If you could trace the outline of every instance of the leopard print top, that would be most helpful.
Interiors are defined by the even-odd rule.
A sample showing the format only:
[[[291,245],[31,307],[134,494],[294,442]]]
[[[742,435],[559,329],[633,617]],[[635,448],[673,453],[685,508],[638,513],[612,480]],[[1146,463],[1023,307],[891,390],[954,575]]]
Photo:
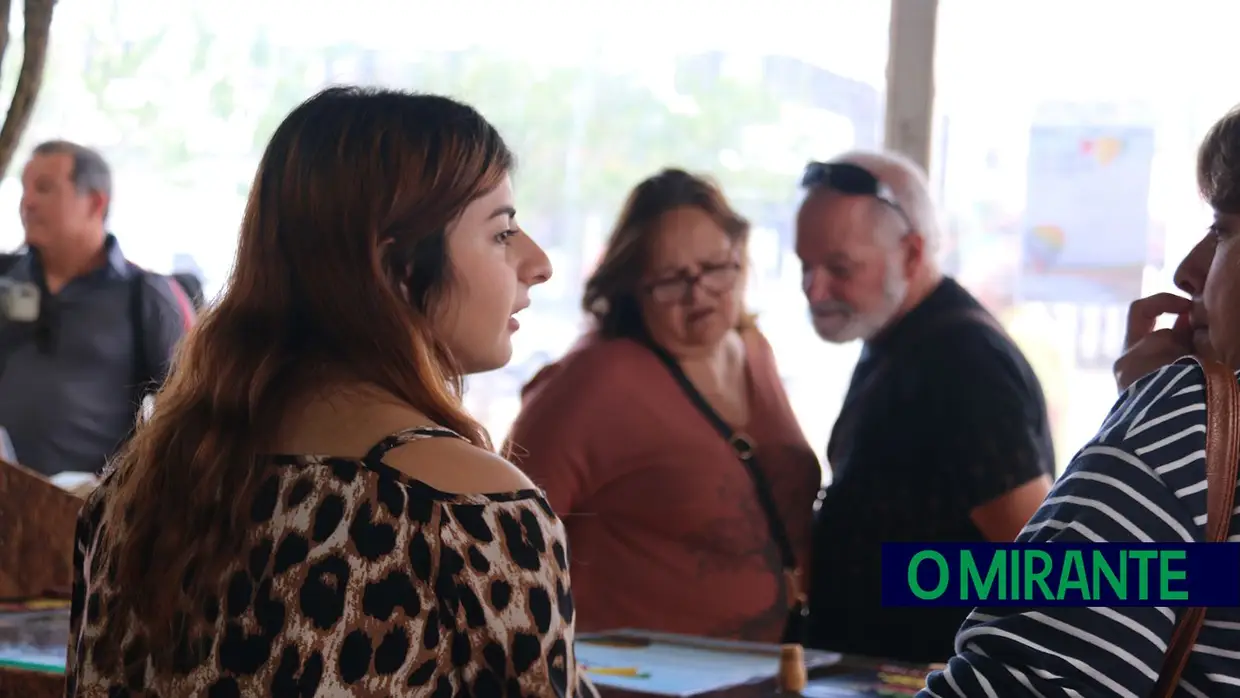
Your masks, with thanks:
[[[253,522],[247,550],[221,579],[217,593],[198,610],[214,628],[214,636],[178,649],[177,671],[157,674],[144,654],[143,625],[134,618],[118,619],[107,611],[115,592],[99,562],[100,546],[115,537],[100,537],[98,525],[109,498],[107,480],[85,504],[78,526],[66,696],[176,697],[311,696],[596,696],[591,685],[577,669],[573,650],[574,616],[563,527],[539,490],[463,495],[446,493],[409,478],[380,462],[387,450],[423,438],[459,436],[441,428],[415,428],[389,436],[362,459],[309,456],[269,456],[270,475],[258,488],[250,506]],[[97,641],[104,627],[117,621],[128,624],[120,654]]]

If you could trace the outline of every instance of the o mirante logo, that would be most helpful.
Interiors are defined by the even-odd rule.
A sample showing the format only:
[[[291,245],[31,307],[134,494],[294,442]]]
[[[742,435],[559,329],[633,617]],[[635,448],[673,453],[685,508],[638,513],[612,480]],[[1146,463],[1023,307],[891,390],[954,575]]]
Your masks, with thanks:
[[[882,549],[883,604],[889,606],[1132,606],[1240,606],[1240,544],[1078,544],[1074,543],[1006,544],[887,544]]]

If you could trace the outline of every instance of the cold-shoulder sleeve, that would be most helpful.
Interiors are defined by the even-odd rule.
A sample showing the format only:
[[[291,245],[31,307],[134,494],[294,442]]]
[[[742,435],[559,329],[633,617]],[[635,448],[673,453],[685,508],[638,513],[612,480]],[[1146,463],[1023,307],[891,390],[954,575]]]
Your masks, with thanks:
[[[291,457],[275,462],[246,507],[251,519],[242,553],[225,567],[212,603],[185,603],[185,613],[197,613],[211,631],[209,651],[170,671],[157,670],[133,648],[126,660],[147,661],[143,693],[157,698],[196,695],[398,696],[515,695],[556,698],[595,697],[592,687],[577,670],[574,654],[574,613],[564,529],[539,490],[460,495],[440,491],[386,467],[337,458]],[[98,537],[85,512],[78,533],[67,695],[110,695],[130,684],[132,677],[100,643],[107,623],[124,622],[124,647],[141,648],[148,629],[138,619],[112,619],[91,609],[109,607],[120,591],[94,566],[98,549],[123,536]]]
[[[481,501],[477,498],[446,504],[440,538],[441,551],[436,585],[444,608],[451,614],[454,659],[468,652],[476,655],[467,670],[472,695],[497,695],[519,684],[521,695],[592,695],[593,690],[583,674],[579,676],[574,655],[574,612],[563,526],[541,495],[530,495],[508,501]]]

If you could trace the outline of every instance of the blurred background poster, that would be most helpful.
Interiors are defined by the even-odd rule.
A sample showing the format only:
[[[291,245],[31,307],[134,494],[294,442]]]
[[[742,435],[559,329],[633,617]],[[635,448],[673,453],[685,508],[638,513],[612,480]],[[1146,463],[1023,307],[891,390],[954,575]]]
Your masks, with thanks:
[[[1035,125],[1031,128],[1028,167],[1026,216],[1021,239],[1021,258],[1016,290],[1018,300],[1079,305],[1125,305],[1141,295],[1144,271],[1149,261],[1149,192],[1155,145],[1152,127],[1092,125],[1060,126]]]

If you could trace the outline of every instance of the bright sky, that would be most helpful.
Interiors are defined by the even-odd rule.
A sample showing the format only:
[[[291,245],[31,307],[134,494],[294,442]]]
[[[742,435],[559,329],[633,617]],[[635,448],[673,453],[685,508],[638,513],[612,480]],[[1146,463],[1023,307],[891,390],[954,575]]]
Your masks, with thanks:
[[[69,65],[84,63],[86,27],[122,26],[117,42],[150,35],[172,25],[171,45],[188,46],[195,14],[220,33],[219,39],[245,49],[261,26],[276,43],[314,48],[346,43],[399,55],[477,47],[548,62],[604,62],[624,71],[669,80],[673,56],[721,50],[742,60],[772,53],[793,56],[853,79],[885,85],[889,10],[888,0],[353,0],[70,0],[59,3],[54,37]],[[1152,206],[1173,229],[1167,256],[1174,260],[1201,231],[1185,208],[1195,206],[1188,156],[1203,127],[1240,99],[1235,28],[1240,25],[1239,0],[940,0],[936,89],[939,110],[951,115],[957,126],[949,160],[963,211],[991,188],[1014,209],[1024,197],[1024,152],[1034,105],[1047,100],[1090,101],[1136,100],[1152,104],[1161,147],[1175,157],[1155,161]],[[201,86],[184,84],[185,98],[162,95],[161,108],[171,123],[191,123],[202,107]],[[139,260],[158,267],[181,241],[139,221],[125,227],[161,235],[148,244],[150,259]],[[812,431],[829,426],[831,416],[813,413],[826,389],[808,383],[800,411],[814,416],[804,425]],[[0,234],[16,235],[16,184],[0,190],[0,218],[12,216]],[[218,153],[248,149],[248,144],[202,128],[200,134]],[[803,123],[785,122],[780,130],[820,128],[825,137],[843,132],[813,115],[804,115]],[[215,205],[221,221],[203,229],[234,230],[239,212]],[[194,189],[199,201],[235,201],[235,194]],[[131,192],[147,186],[136,167],[120,188]],[[240,51],[226,71],[244,77],[246,52]],[[233,247],[203,240],[196,241],[225,258]],[[997,177],[990,151],[998,151],[1005,175]],[[195,208],[196,200],[168,200],[167,206]],[[67,104],[63,109],[67,127],[76,111]],[[131,91],[141,98],[149,86],[133,84]],[[822,141],[824,155],[837,148],[835,141]],[[1108,378],[1099,395],[1113,400]],[[200,262],[224,268],[204,252]],[[810,438],[819,445],[826,436],[815,431]],[[13,32],[21,32],[20,18],[14,16]]]
[[[1097,100],[1138,97],[1174,99],[1190,96],[1196,100],[1209,99],[1214,92],[1220,105],[1240,101],[1234,77],[1236,54],[1235,28],[1240,17],[1240,3],[1227,0],[940,0],[938,73],[940,97],[956,102],[1026,101],[1051,96]]]
[[[883,78],[886,56],[888,3],[871,0],[764,0],[760,5],[738,0],[576,0],[474,0],[469,2],[358,0],[346,7],[335,0],[225,0],[202,7],[202,12],[233,31],[264,24],[283,42],[320,46],[350,40],[369,47],[400,51],[454,50],[477,45],[549,60],[572,60],[600,48],[634,66],[654,60],[665,64],[670,55],[712,50],[757,54],[786,53],[829,66],[851,77],[877,82]],[[154,22],[161,0],[126,0],[126,7],[150,4],[148,15]]]

